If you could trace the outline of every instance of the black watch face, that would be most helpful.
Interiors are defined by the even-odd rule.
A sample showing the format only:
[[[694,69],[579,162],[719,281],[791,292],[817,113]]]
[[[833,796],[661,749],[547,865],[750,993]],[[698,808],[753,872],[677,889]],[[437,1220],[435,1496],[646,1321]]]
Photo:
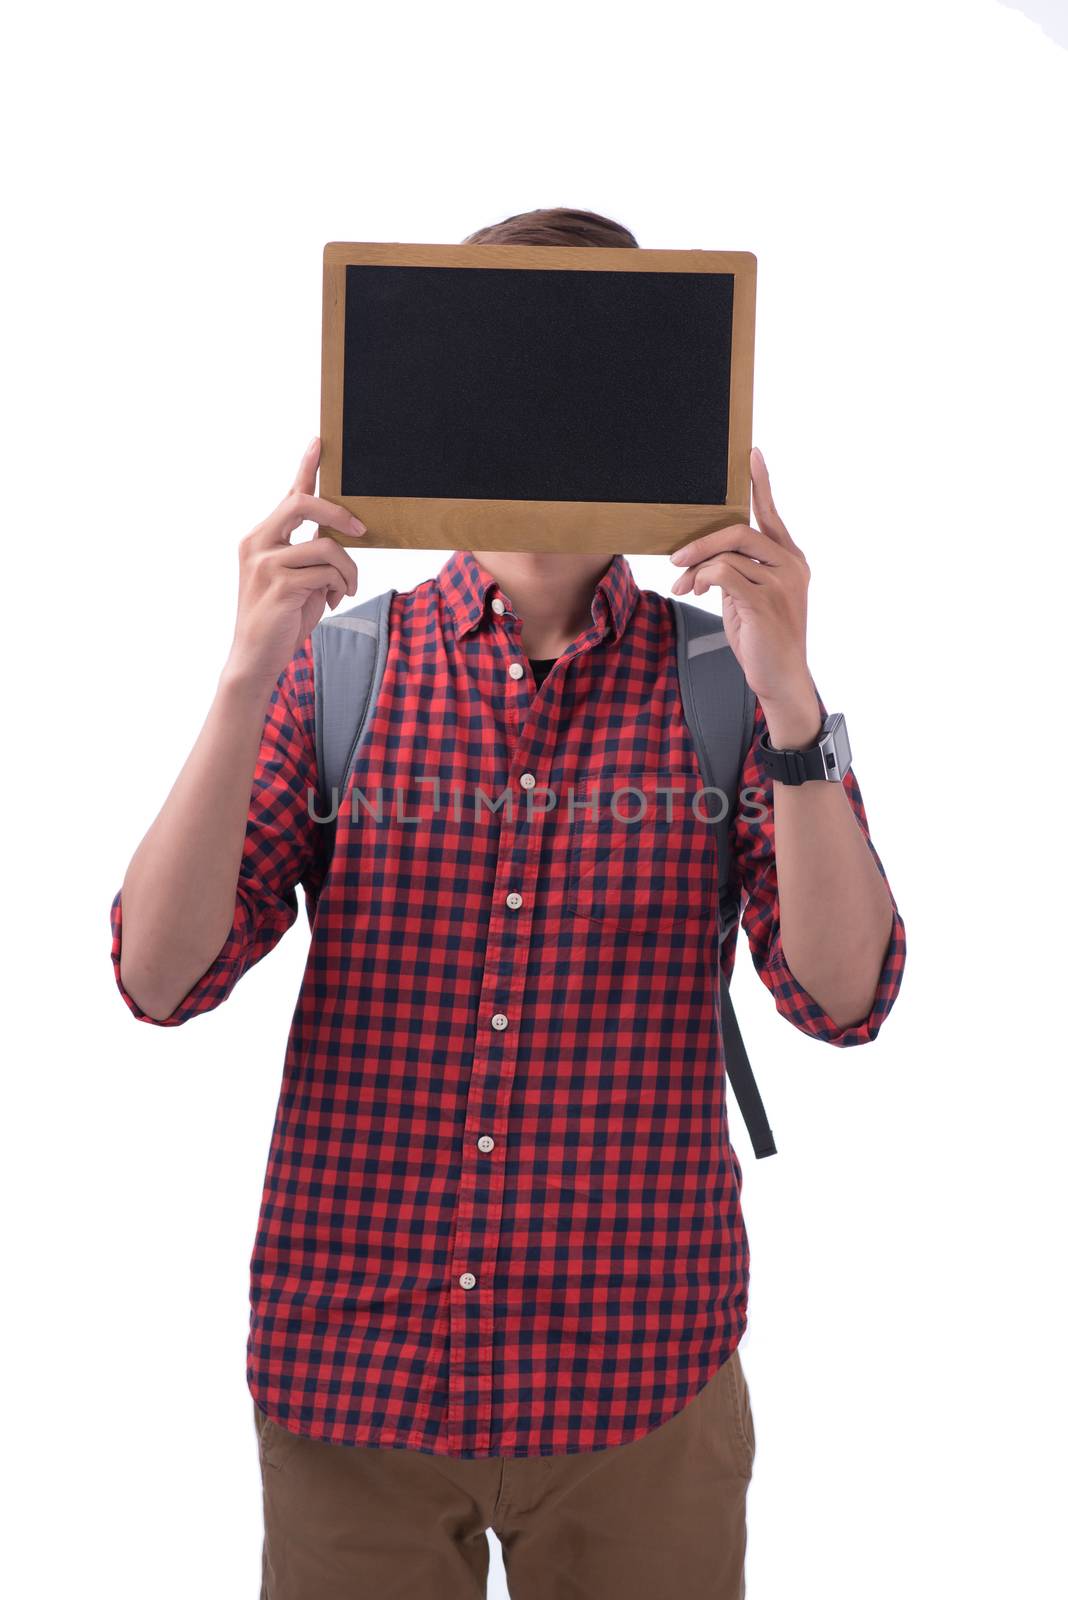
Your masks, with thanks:
[[[840,778],[848,770],[851,758],[851,753],[844,718],[839,712],[829,717],[823,750],[824,758],[829,776]]]
[[[835,741],[835,746],[839,761],[839,771],[843,773],[848,770],[851,760],[851,749],[845,724],[844,717],[840,722]]]

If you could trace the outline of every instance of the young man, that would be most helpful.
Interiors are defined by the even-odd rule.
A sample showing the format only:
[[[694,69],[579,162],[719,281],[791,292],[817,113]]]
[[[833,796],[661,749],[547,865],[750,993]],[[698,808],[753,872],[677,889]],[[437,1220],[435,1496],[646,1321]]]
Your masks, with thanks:
[[[311,632],[325,610],[357,592],[352,557],[330,537],[290,544],[303,521],[351,532],[353,519],[315,494],[319,441],[311,443],[284,502],[241,542],[237,626],[206,723],[161,812],[135,853],[112,909],[115,978],[135,1017],[171,1027],[218,1005],[295,920],[300,882],[312,925],[311,949],[290,1035],[253,1259],[248,1369],[264,1482],[263,1597],[326,1600],[362,1592],[445,1600],[485,1593],[490,1525],[502,1540],[511,1599],[735,1600],[744,1594],[745,1499],[756,1450],[752,1414],[737,1347],[745,1327],[750,1256],[740,1206],[741,1168],[728,1137],[716,970],[716,860],[697,758],[680,705],[671,608],[659,593],[639,590],[624,556],[454,551],[435,577],[393,597],[387,666],[350,789],[331,829],[311,816],[317,781]],[[776,510],[761,455],[752,454],[755,526],[710,533],[675,553],[682,595],[722,587],[725,630],[759,705],[741,783],[763,803],[739,805],[733,826],[749,949],[779,1011],[803,1031],[841,1047],[873,1039],[901,984],[905,933],[868,831],[856,779],[788,784],[768,776],[758,743],[803,750],[819,737],[825,709],[806,667],[807,562]],[[473,239],[619,245],[634,237],[592,213],[551,212],[510,219]]]

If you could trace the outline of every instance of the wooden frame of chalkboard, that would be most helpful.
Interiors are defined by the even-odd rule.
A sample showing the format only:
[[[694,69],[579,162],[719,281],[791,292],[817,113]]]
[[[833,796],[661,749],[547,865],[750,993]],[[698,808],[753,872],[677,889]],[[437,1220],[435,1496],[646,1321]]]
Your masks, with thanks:
[[[319,495],[357,515],[369,528],[361,537],[324,529],[342,545],[539,551],[670,552],[700,534],[749,520],[755,321],[756,257],[749,252],[528,245],[446,245],[330,242],[324,247]],[[540,464],[516,430],[525,406],[540,430]],[[545,489],[551,477],[559,497],[539,499],[529,486]],[[479,346],[484,324],[491,330],[488,364]],[[367,378],[383,376],[378,402]],[[559,273],[605,275],[597,280],[559,277]],[[556,366],[537,366],[548,346]],[[546,328],[561,335],[557,347],[543,336]],[[616,498],[602,493],[608,478]]]

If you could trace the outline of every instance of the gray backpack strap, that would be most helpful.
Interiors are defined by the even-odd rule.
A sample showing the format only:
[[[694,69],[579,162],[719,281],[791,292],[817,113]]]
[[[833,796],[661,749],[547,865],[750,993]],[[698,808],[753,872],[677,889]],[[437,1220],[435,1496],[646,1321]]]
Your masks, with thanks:
[[[389,589],[342,611],[323,618],[312,633],[314,676],[316,751],[319,780],[318,808],[320,817],[328,817],[343,801],[359,747],[367,728],[384,673],[387,654],[390,606],[395,590]]]
[[[716,825],[717,859],[720,865],[718,928],[720,946],[739,920],[740,891],[731,843],[731,826],[736,811],[742,768],[753,737],[756,699],[726,638],[722,617],[671,596],[676,632],[678,677],[684,713],[697,750],[704,785],[722,792],[709,800],[714,814],[723,813]],[[721,1024],[728,1075],[758,1158],[776,1153],[776,1148],[733,1008],[726,978],[721,979]]]

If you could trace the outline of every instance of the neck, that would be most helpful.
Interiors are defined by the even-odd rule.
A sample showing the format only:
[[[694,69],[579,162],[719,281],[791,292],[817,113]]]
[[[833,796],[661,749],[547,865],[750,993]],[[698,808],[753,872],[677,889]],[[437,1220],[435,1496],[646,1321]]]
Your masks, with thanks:
[[[475,550],[471,552],[480,565],[498,581],[522,621],[522,643],[529,659],[554,658],[591,626],[590,610],[597,583],[611,564],[612,555],[547,552],[487,552]]]

